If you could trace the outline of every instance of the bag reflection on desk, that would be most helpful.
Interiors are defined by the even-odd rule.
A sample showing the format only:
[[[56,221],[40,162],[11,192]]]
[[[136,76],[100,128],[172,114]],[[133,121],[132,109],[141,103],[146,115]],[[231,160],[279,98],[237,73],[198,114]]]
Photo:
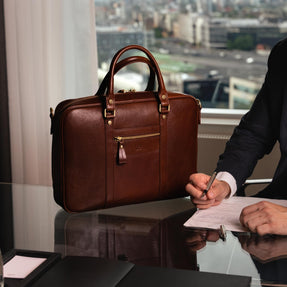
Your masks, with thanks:
[[[196,172],[197,158],[197,134],[200,117],[200,103],[193,96],[167,91],[158,64],[150,52],[141,46],[131,45],[120,50],[114,57],[110,65],[110,69],[95,96],[63,101],[56,107],[55,114],[51,114],[52,122],[51,131],[53,135],[52,152],[52,172],[54,195],[55,201],[67,211],[72,212],[86,211],[127,204],[186,196],[185,187],[190,174]],[[146,63],[150,69],[150,77],[147,90],[140,92],[131,91],[122,93],[114,93],[114,74],[124,66],[135,63]],[[118,62],[119,58],[130,49],[143,52],[148,57],[134,56],[128,57]],[[153,91],[155,74],[158,82],[158,91]]]
[[[143,218],[127,217],[98,214],[93,212],[76,214],[68,214],[63,211],[58,212],[55,221],[55,252],[62,253],[63,256],[91,256],[112,259],[127,260],[132,263],[142,265],[197,270],[197,264],[196,253],[190,251],[185,241],[186,235],[186,231],[183,227],[183,223],[194,213],[194,210],[190,210],[167,217],[165,220]]]

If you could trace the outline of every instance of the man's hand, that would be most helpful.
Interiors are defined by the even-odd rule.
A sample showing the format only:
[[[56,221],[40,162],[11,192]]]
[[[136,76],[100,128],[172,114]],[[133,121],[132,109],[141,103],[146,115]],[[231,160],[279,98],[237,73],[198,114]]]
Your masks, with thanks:
[[[230,188],[228,184],[224,181],[220,181],[215,179],[207,194],[202,197],[204,189],[206,189],[210,176],[205,174],[199,173],[190,175],[190,182],[186,186],[186,190],[191,196],[191,201],[195,204],[197,208],[204,209],[217,205],[225,198],[230,195]]]
[[[265,201],[260,202],[246,207],[242,210],[240,217],[240,221],[242,225],[246,227],[252,232],[258,233],[259,235],[272,234],[283,235],[287,235],[287,207],[286,207]]]

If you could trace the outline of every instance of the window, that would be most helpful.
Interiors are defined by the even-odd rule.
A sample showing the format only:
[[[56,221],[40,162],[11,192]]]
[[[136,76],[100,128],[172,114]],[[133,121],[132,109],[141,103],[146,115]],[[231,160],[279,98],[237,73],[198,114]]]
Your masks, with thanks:
[[[146,0],[143,6],[142,0],[123,0],[119,1],[107,0],[95,0],[96,25],[98,49],[99,69],[105,69],[116,51],[122,47],[131,43],[143,45],[151,51],[159,63],[168,89],[187,93],[195,96],[201,100],[203,107],[212,108],[249,109],[265,77],[267,60],[271,48],[281,39],[287,36],[287,17],[285,12],[287,7],[287,1],[279,0],[268,1],[264,0],[251,1],[245,0],[232,1],[228,0]]]

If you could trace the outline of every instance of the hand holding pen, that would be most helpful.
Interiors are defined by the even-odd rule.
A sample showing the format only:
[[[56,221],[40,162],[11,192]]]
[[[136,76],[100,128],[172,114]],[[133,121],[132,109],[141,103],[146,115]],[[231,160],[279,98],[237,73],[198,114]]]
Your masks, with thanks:
[[[201,209],[205,209],[218,204],[230,193],[230,188],[228,184],[224,181],[219,181],[221,180],[216,179],[216,172],[211,176],[201,173],[195,173],[190,176],[190,182],[186,186],[186,191],[191,195],[191,200],[197,208]]]
[[[214,172],[210,178],[207,184],[206,190],[205,188],[203,192],[202,194],[201,197],[202,198],[206,195],[213,183],[216,177],[217,173],[218,172]]]

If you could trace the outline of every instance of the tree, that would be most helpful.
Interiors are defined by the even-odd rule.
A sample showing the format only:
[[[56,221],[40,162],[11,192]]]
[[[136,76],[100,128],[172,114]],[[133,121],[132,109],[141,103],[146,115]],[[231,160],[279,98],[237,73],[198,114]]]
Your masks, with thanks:
[[[252,35],[246,34],[245,35],[241,35],[237,36],[234,40],[229,40],[227,44],[227,48],[229,49],[246,50],[246,51],[253,50],[255,47],[254,39],[253,39]]]

